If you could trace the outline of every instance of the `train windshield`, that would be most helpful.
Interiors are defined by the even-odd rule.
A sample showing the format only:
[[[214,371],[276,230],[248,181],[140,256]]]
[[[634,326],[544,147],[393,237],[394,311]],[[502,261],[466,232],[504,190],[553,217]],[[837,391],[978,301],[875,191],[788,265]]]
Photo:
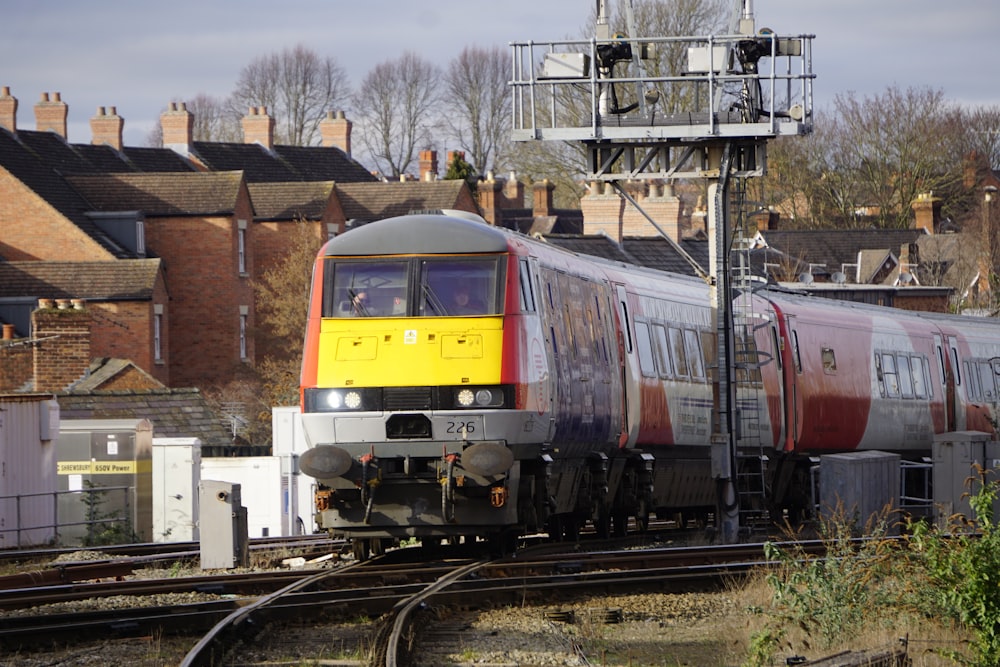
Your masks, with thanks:
[[[417,315],[434,316],[488,315],[498,313],[499,296],[498,263],[496,258],[481,259],[475,258],[452,258],[437,260],[424,259],[420,263],[420,296]]]
[[[499,313],[503,303],[502,261],[496,256],[453,256],[430,258],[426,257],[386,260],[326,260],[323,308],[323,317],[382,317],[490,315]]]

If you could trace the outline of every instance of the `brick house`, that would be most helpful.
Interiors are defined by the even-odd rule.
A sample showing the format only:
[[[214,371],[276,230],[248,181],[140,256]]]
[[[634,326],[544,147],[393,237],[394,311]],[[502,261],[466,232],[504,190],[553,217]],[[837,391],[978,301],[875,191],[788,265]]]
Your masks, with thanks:
[[[145,244],[162,258],[169,282],[170,328],[169,345],[170,381],[173,386],[201,386],[222,383],[235,375],[241,362],[252,363],[254,359],[253,339],[249,334],[254,324],[253,293],[250,281],[253,270],[253,206],[241,172],[202,173],[192,172],[159,174],[115,174],[100,176],[71,176],[66,179],[99,213],[115,214],[124,211],[141,211]]]
[[[31,331],[34,345],[7,345],[0,347],[0,390],[9,391],[28,386],[39,391],[39,385],[33,375],[35,355],[55,356],[58,366],[70,370],[67,383],[46,386],[55,392],[86,373],[92,358],[116,358],[129,359],[158,383],[168,385],[170,381],[169,324],[169,300],[161,258],[150,258],[92,262],[40,261],[0,262],[0,317],[8,326],[7,339],[26,338]],[[61,358],[60,341],[38,320],[49,310],[61,310],[74,311],[58,314],[64,319],[71,315],[86,319],[88,357],[73,364]],[[38,308],[39,296],[47,303],[47,308]]]

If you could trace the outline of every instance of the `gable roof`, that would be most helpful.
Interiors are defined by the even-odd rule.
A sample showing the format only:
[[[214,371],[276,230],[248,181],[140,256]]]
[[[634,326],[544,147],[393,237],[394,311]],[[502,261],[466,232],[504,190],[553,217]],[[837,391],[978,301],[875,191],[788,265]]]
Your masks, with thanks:
[[[463,190],[468,188],[464,180],[453,180],[389,182],[357,183],[338,184],[336,190],[345,218],[368,221],[404,215],[413,211],[458,208]]]
[[[133,259],[102,262],[27,261],[13,262],[0,262],[0,297],[80,298],[97,301],[136,300],[152,300],[155,283],[161,267],[161,259]]]
[[[165,385],[127,359],[120,359],[106,357],[92,359],[90,364],[83,378],[72,384],[69,390],[75,392],[92,391],[104,388],[109,389],[108,385],[115,382],[120,388],[123,383],[132,390],[141,389],[155,389],[165,388]]]
[[[0,128],[0,168],[4,169],[43,199],[66,219],[73,223],[114,257],[122,258],[135,257],[134,253],[118,244],[83,214],[91,206],[67,183],[62,174],[75,169],[86,170],[89,163],[80,159],[58,135],[51,133],[25,132],[16,137],[4,128]]]
[[[151,173],[111,174],[100,176],[68,176],[67,180],[92,206],[92,210],[108,211],[138,210],[150,216],[171,216],[228,215],[235,210],[243,177],[240,171],[231,172]]]
[[[333,181],[319,182],[253,183],[248,184],[256,220],[292,220],[296,219],[317,220],[322,218],[326,209],[335,186]]]
[[[303,181],[374,182],[377,178],[337,147],[317,147],[275,146],[272,151],[259,144],[224,142],[196,142],[192,144],[195,157],[211,171],[226,171],[243,170],[248,183]]]

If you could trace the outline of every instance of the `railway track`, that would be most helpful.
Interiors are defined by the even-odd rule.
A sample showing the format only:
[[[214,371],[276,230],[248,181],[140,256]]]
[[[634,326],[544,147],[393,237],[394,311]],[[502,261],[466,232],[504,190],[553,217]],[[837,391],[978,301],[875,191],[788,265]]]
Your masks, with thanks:
[[[618,551],[566,552],[551,552],[552,546],[524,550],[514,558],[490,562],[473,558],[446,559],[417,548],[400,549],[366,562],[327,570],[186,577],[188,581],[100,582],[0,592],[0,606],[10,609],[55,600],[62,594],[75,600],[133,596],[135,601],[128,607],[0,618],[0,649],[8,653],[40,641],[66,643],[93,636],[203,636],[184,658],[188,665],[218,664],[219,657],[250,648],[275,636],[277,627],[322,623],[337,624],[352,619],[381,618],[374,635],[350,623],[325,633],[327,644],[356,645],[356,652],[370,655],[372,664],[402,665],[420,648],[422,635],[432,643],[456,633],[423,634],[415,629],[433,630],[453,610],[529,605],[587,595],[605,595],[637,590],[667,592],[709,586],[727,577],[739,576],[762,564],[762,544]],[[167,605],[152,601],[168,592],[200,592],[213,598]]]

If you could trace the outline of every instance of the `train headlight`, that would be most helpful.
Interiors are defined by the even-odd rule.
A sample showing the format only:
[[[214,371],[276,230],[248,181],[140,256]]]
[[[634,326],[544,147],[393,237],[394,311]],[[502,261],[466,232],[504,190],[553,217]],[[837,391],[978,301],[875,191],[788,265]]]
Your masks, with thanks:
[[[310,412],[332,412],[366,410],[377,410],[380,403],[378,395],[371,390],[347,389],[328,389],[314,388],[305,390],[305,411]]]
[[[506,402],[505,397],[505,392],[503,386],[493,386],[491,387],[456,387],[454,393],[454,407],[461,408],[497,408],[504,407]]]
[[[343,398],[344,406],[353,410],[361,407],[362,401],[360,393],[356,391],[349,391],[344,394]]]

